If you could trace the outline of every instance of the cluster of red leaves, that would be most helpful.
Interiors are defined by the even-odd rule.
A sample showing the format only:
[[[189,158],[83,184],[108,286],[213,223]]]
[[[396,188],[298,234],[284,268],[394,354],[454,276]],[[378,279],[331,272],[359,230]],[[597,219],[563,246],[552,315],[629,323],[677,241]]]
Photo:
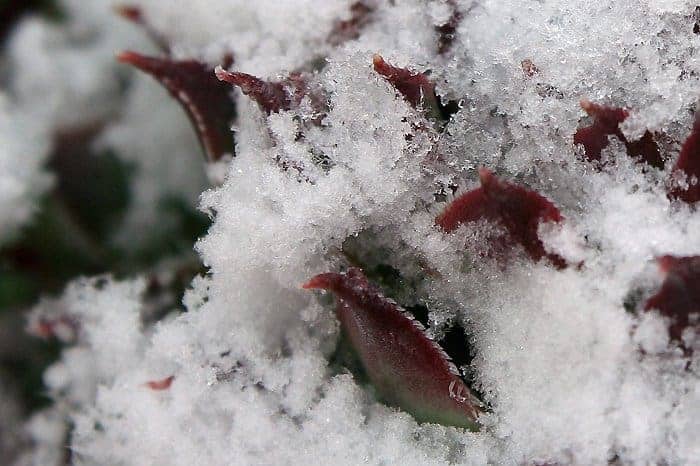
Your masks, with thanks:
[[[336,314],[375,387],[386,400],[412,413],[417,419],[471,428],[475,428],[479,411],[477,402],[442,349],[425,335],[424,329],[393,301],[383,296],[358,269],[350,269],[346,274],[330,273],[318,275],[305,284],[303,288],[331,290],[337,297]],[[121,53],[119,59],[149,73],[168,89],[186,110],[196,129],[209,160],[218,160],[224,153],[234,153],[230,125],[235,115],[235,107],[225,83],[234,85],[256,102],[267,115],[296,108],[306,96],[320,116],[328,110],[324,94],[310,89],[308,75],[296,71],[280,81],[266,81],[242,72],[227,71],[233,60],[229,59],[213,73],[207,65],[195,60],[174,60],[169,55],[169,44],[147,22],[138,8],[124,6],[118,10],[123,16],[142,26],[166,54],[164,58],[146,57],[133,52]],[[498,179],[489,169],[479,171],[481,186],[458,197],[435,219],[436,225],[449,234],[463,224],[485,220],[501,227],[506,235],[493,240],[492,249],[503,252],[519,246],[536,262],[546,258],[555,268],[564,269],[568,263],[560,256],[546,251],[537,231],[542,223],[564,221],[561,213],[553,203],[535,191]],[[659,291],[646,302],[644,310],[655,309],[672,321],[670,332],[672,339],[680,341],[683,332],[691,323],[691,314],[700,312],[700,258],[664,256],[659,260],[666,277]],[[601,152],[609,143],[608,136],[615,136],[624,144],[630,157],[660,169],[665,164],[653,136],[648,130],[638,141],[629,141],[618,127],[629,115],[628,110],[581,101],[581,106],[593,119],[592,125],[577,130],[573,142],[583,145],[588,161],[601,161]],[[440,106],[434,84],[425,74],[390,65],[380,55],[374,55],[373,66],[413,108],[423,110],[427,116],[439,116]],[[672,174],[675,178],[685,178],[686,185],[674,184],[668,196],[690,203],[700,201],[700,184],[695,182],[700,176],[700,118],[684,144]],[[336,21],[327,40],[333,45],[356,39],[370,20],[375,7],[362,0],[350,5],[350,19]],[[449,50],[462,15],[453,1],[448,1],[453,11],[447,22],[436,27],[440,55]],[[164,390],[170,387],[174,376],[145,383],[152,390]],[[531,60],[524,60],[521,65],[526,76],[534,77],[539,71]],[[39,327],[39,333],[52,334],[51,324]]]
[[[232,84],[258,103],[261,109],[267,114],[296,108],[306,96],[317,116],[311,121],[319,126],[327,110],[326,95],[321,91],[310,87],[308,74],[296,71],[280,81],[266,81],[246,73],[225,70],[233,63],[233,56],[224,57],[222,66],[217,68],[214,76],[208,65],[197,60],[176,60],[171,57],[169,41],[152,27],[138,6],[120,6],[115,9],[122,16],[143,28],[164,53],[164,57],[149,57],[133,52],[122,52],[117,59],[149,74],[168,90],[175,99],[183,106],[194,126],[208,160],[216,161],[226,154],[234,154],[235,146],[230,128],[236,115],[235,105],[224,83]],[[428,116],[439,118],[441,109],[434,85],[425,75],[389,65],[379,55],[375,55],[373,61],[375,70],[387,79],[394,88],[415,108],[422,106]],[[335,45],[357,38],[361,30],[369,21],[374,8],[366,2],[359,1],[350,5],[351,19],[336,22],[328,41]],[[457,21],[460,16],[456,11],[451,20]]]
[[[700,313],[700,256],[679,257],[667,255],[657,259],[665,278],[659,290],[647,300],[643,307],[644,311],[657,310],[662,315],[670,319],[669,336],[685,350],[689,351],[682,342],[683,331],[693,324],[691,315]],[[580,105],[593,119],[593,125],[578,129],[573,142],[583,144],[587,159],[592,160],[600,160],[601,150],[608,145],[608,135],[614,135],[624,143],[630,156],[658,168],[663,168],[664,164],[658,148],[651,133],[647,131],[638,141],[628,142],[618,127],[630,114],[626,109],[597,105],[584,100]],[[700,118],[696,117],[692,130],[683,144],[677,160],[672,169],[668,193],[669,198],[677,199],[692,205],[700,200],[700,127]]]
[[[637,141],[628,141],[618,127],[629,115],[628,109],[599,105],[583,100],[580,105],[593,119],[593,123],[589,126],[578,129],[574,136],[574,143],[583,145],[587,159],[591,161],[599,161],[601,157],[601,152],[609,143],[608,136],[614,136],[624,143],[629,156],[658,168],[664,168],[664,161],[652,134],[648,131]],[[679,199],[690,204],[700,201],[700,183],[697,182],[700,177],[700,119],[696,118],[693,128],[684,143],[678,158],[672,170],[669,193],[669,197],[673,199]],[[683,186],[678,182],[684,178]]]

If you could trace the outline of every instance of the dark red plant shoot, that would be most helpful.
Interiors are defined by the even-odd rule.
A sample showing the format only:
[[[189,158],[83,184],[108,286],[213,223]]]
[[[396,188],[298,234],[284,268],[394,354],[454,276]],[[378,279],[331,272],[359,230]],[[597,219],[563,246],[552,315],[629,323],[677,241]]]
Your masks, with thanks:
[[[266,81],[246,73],[226,71],[221,66],[215,69],[216,76],[219,80],[239,87],[242,92],[256,102],[267,115],[297,108],[305,96],[309,96],[312,107],[317,114],[323,115],[326,111],[325,97],[321,95],[320,90],[316,92],[312,91],[304,74],[298,72],[292,73],[285,79],[281,81]]]
[[[422,73],[416,73],[404,68],[395,67],[389,64],[379,55],[375,54],[373,57],[373,66],[375,71],[386,79],[405,99],[413,108],[418,108],[422,105],[427,117],[437,120],[441,119],[440,108],[438,98],[435,92],[435,84]]]
[[[700,201],[700,116],[696,116],[692,130],[690,134],[683,144],[681,151],[672,171],[672,176],[685,175],[687,186],[682,188],[677,186],[672,188],[669,193],[669,197],[680,199],[688,203],[694,203]]]
[[[521,245],[533,260],[538,261],[545,257],[558,269],[567,267],[566,261],[559,255],[546,252],[543,244],[538,235],[539,225],[544,222],[560,222],[564,219],[555,205],[537,192],[500,180],[489,169],[481,168],[479,172],[481,186],[464,194],[452,201],[436,219],[435,223],[449,234],[463,224],[484,219],[501,225],[507,231],[506,246]]]
[[[117,56],[118,60],[131,65],[149,74],[167,89],[186,111],[196,130],[208,161],[216,161],[226,154],[234,155],[234,146],[233,135],[230,128],[236,114],[235,104],[230,97],[228,87],[217,79],[209,66],[197,60],[178,60],[145,56],[135,52],[125,51]]]
[[[682,342],[683,331],[691,325],[691,315],[700,313],[700,256],[692,256],[682,257],[667,255],[657,259],[661,271],[665,274],[665,278],[658,292],[648,299],[644,307],[644,311],[658,310],[660,314],[670,319],[669,335],[673,341]]]
[[[628,141],[618,127],[629,115],[628,109],[611,107],[596,104],[586,100],[581,100],[580,105],[593,120],[592,125],[578,129],[574,135],[574,144],[583,144],[588,161],[599,161],[601,157],[601,151],[610,144],[607,136],[615,136],[624,143],[629,156],[657,168],[663,168],[664,163],[652,134],[648,130],[638,141]]]
[[[176,376],[172,375],[163,379],[150,381],[146,382],[145,386],[155,391],[161,391],[169,389]]]
[[[293,86],[296,81],[291,79],[289,83],[264,81],[254,76],[240,72],[229,72],[218,66],[215,71],[216,77],[221,81],[231,84],[240,88],[243,93],[251,98],[268,114],[291,109],[295,95],[302,92],[288,92],[288,87]],[[298,104],[301,99],[300,97],[296,103]]]
[[[431,422],[477,430],[476,422],[480,412],[479,403],[459,376],[459,372],[439,345],[427,337],[422,326],[392,300],[383,296],[377,287],[370,284],[360,269],[352,268],[345,273],[325,273],[316,276],[302,286],[306,289],[322,289],[332,291],[337,299],[336,313],[343,331],[358,354],[371,382],[378,392],[388,403],[399,407],[410,413],[420,422]]]
[[[435,30],[438,34],[438,54],[442,55],[450,51],[454,41],[457,29],[463,17],[462,12],[458,9],[456,0],[447,0],[447,4],[452,9],[451,14],[446,22],[440,25],[435,26]]]

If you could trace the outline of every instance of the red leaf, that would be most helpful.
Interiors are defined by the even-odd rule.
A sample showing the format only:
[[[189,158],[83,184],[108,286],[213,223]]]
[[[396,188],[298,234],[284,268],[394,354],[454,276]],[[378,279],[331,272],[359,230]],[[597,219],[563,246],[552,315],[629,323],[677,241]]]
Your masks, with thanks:
[[[404,68],[395,67],[389,64],[379,55],[375,54],[373,57],[373,65],[376,72],[381,75],[416,109],[422,103],[424,108],[435,115],[439,114],[439,110],[438,99],[435,93],[435,85],[423,73],[416,73]]]
[[[350,5],[351,18],[347,20],[336,20],[333,25],[332,29],[327,39],[330,44],[336,46],[348,41],[353,40],[358,38],[362,29],[371,21],[371,14],[374,10],[374,8],[362,1],[358,1]]]
[[[458,10],[457,5],[455,0],[448,0],[447,3],[451,7],[452,12],[446,23],[435,27],[435,29],[438,34],[438,54],[442,55],[450,50],[452,46],[457,28],[463,17],[462,13]]]
[[[177,60],[144,56],[135,52],[126,51],[119,54],[118,60],[136,67],[152,76],[167,89],[170,93],[185,109],[196,130],[205,153],[209,161],[216,161],[226,154],[234,154],[233,135],[230,128],[236,113],[235,106],[229,95],[227,87],[218,80],[210,68],[204,63],[194,60]]]
[[[383,296],[377,288],[370,284],[360,269],[352,268],[345,273],[325,273],[316,276],[302,286],[306,289],[325,289],[335,293],[338,304],[336,312],[342,328],[356,351],[373,385],[386,401],[405,410],[422,422],[435,422],[443,424],[476,429],[476,420],[479,414],[478,403],[459,376],[457,370],[441,347],[427,337],[422,326],[393,301]]]
[[[169,389],[175,377],[174,374],[163,379],[151,381],[146,382],[145,385],[149,388],[156,391],[160,391],[164,390]]]
[[[535,262],[546,256],[556,268],[565,268],[567,264],[563,258],[556,254],[546,252],[543,244],[538,235],[538,228],[541,222],[559,222],[564,219],[555,205],[547,199],[534,191],[497,179],[490,170],[483,168],[479,171],[481,186],[458,197],[436,218],[435,223],[447,232],[452,232],[463,224],[483,219],[500,224],[508,233],[509,246],[520,244]]]
[[[292,73],[285,79],[281,81],[265,81],[245,73],[227,71],[220,67],[215,70],[216,76],[219,80],[239,87],[243,93],[256,101],[263,111],[267,114],[290,110],[298,106],[305,96],[309,96],[312,108],[320,115],[324,114],[326,110],[325,98],[320,91],[312,90],[309,85],[305,76],[301,73]],[[322,116],[313,121],[319,125]]]
[[[230,72],[218,67],[215,72],[218,79],[225,82],[232,84],[240,88],[243,93],[255,100],[258,104],[267,114],[276,113],[282,110],[290,110],[292,106],[292,97],[283,82],[267,82],[249,74],[238,72]]]
[[[683,144],[679,157],[675,164],[672,172],[674,175],[679,174],[684,174],[689,184],[687,188],[674,187],[669,193],[670,198],[677,198],[689,203],[694,203],[700,200],[700,115],[696,117],[692,130],[690,134]],[[695,178],[695,182],[693,184],[693,178]]]
[[[690,315],[700,313],[700,256],[690,256],[682,257],[667,255],[657,259],[661,271],[666,274],[665,278],[658,292],[647,300],[644,310],[649,311],[655,308],[662,315],[671,319],[669,334],[672,339],[681,342],[684,330],[691,325]]]
[[[625,144],[628,155],[633,158],[637,159],[657,168],[663,168],[664,164],[657,145],[652,134],[648,131],[637,141],[628,141],[619,128],[619,124],[623,122],[630,114],[626,109],[599,105],[582,99],[580,105],[593,119],[593,124],[587,127],[579,128],[574,135],[574,144],[583,144],[588,161],[600,161],[602,149],[609,145],[608,136],[613,135]]]

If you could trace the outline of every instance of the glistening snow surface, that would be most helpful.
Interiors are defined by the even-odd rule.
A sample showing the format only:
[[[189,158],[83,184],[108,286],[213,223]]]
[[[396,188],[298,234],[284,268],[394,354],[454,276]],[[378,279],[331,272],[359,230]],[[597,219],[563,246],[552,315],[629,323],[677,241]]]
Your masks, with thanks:
[[[21,464],[46,464],[66,421],[74,464],[148,465],[237,464],[608,464],[698,464],[700,417],[699,351],[686,355],[668,339],[668,322],[655,312],[639,315],[624,308],[633,290],[657,288],[662,278],[653,260],[659,255],[700,255],[700,215],[694,207],[666,198],[667,172],[635,164],[615,138],[602,153],[603,169],[583,161],[572,135],[586,121],[580,98],[633,109],[622,130],[631,140],[648,130],[662,134],[662,151],[670,167],[690,129],[698,95],[697,35],[693,34],[693,3],[681,1],[367,1],[373,11],[358,37],[334,48],[327,40],[336,19],[349,19],[351,1],[299,2],[224,0],[167,1],[143,0],[144,12],[172,43],[176,54],[216,62],[225,51],[235,54],[233,69],[271,80],[324,59],[327,63],[314,78],[327,93],[330,107],[321,125],[306,124],[308,105],[266,116],[255,103],[236,92],[239,114],[236,126],[237,156],[230,162],[224,184],[203,193],[201,206],[215,217],[209,232],[196,246],[210,274],[195,280],[184,300],[188,311],[148,327],[141,324],[143,282],[77,281],[59,301],[44,303],[37,312],[67,312],[81,322],[79,339],[45,375],[55,405],[27,426],[37,445]],[[358,236],[369,252],[382,250],[388,262],[408,277],[421,277],[411,299],[428,304],[434,333],[448,320],[465,326],[475,358],[468,370],[489,408],[479,433],[415,422],[408,414],[381,404],[350,373],[332,373],[328,362],[340,334],[331,308],[298,286],[313,275],[348,265],[340,251],[346,239]],[[566,225],[541,232],[547,247],[580,266],[557,270],[521,255],[505,266],[482,256],[484,225],[465,225],[449,236],[434,227],[434,219],[444,206],[433,194],[453,182],[461,193],[476,186],[476,169],[483,166],[543,194],[561,209]],[[440,133],[371,68],[375,52],[392,64],[430,72],[440,94],[461,101],[461,109]],[[438,55],[436,29],[455,7],[462,15],[449,51]],[[145,383],[175,376],[169,389],[155,391]],[[165,147],[177,137],[163,129],[156,137]],[[539,70],[529,77],[520,66],[528,58]],[[158,118],[145,107],[128,119]],[[320,152],[331,161],[325,169],[314,162]],[[56,76],[59,84],[71,83],[71,76]]]

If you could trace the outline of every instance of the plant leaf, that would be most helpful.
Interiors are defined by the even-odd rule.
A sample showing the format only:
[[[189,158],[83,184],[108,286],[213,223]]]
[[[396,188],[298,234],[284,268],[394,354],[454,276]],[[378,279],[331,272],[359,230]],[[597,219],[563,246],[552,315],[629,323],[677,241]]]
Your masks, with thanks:
[[[559,210],[553,203],[536,192],[498,179],[490,170],[483,168],[479,170],[481,186],[460,196],[450,203],[436,219],[435,223],[449,234],[463,224],[483,219],[500,224],[507,232],[508,247],[514,244],[520,244],[534,261],[538,261],[545,256],[556,268],[564,268],[568,265],[560,255],[546,252],[538,234],[539,225],[543,222],[559,222],[563,220]]]
[[[374,387],[386,401],[405,410],[422,422],[432,422],[477,430],[476,420],[479,414],[478,402],[469,389],[461,379],[456,368],[439,345],[427,337],[421,324],[414,319],[392,300],[384,297],[376,287],[370,284],[360,269],[352,268],[345,273],[325,273],[316,276],[303,285],[304,289],[322,289],[331,291],[338,297],[336,314],[346,335],[357,352]]]
[[[625,144],[628,155],[633,158],[657,168],[663,168],[664,163],[652,134],[647,130],[639,140],[633,141],[628,141],[619,128],[619,124],[623,122],[629,115],[628,109],[599,105],[583,99],[579,105],[593,118],[593,124],[587,127],[579,128],[574,135],[574,143],[584,145],[586,157],[589,161],[599,161],[601,157],[601,151],[609,145],[608,136],[612,134]]]
[[[135,52],[125,51],[118,55],[118,60],[131,65],[149,74],[167,89],[186,111],[197,133],[208,161],[217,161],[226,154],[234,155],[234,140],[230,127],[236,115],[235,105],[229,94],[227,86],[218,80],[208,65],[196,60],[178,60],[145,56]]]

